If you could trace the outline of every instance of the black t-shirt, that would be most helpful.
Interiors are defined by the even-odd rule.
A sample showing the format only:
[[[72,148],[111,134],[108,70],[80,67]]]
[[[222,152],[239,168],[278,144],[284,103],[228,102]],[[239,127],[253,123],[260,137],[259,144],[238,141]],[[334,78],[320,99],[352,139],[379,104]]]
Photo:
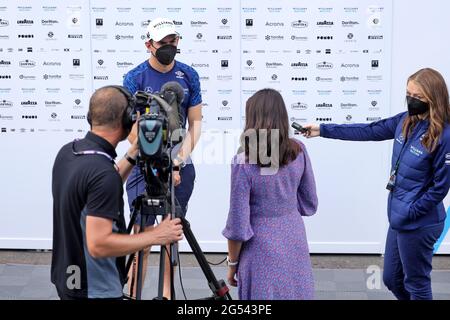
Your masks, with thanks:
[[[125,223],[123,215],[123,187],[121,178],[115,167],[112,159],[117,156],[113,146],[106,140],[88,131],[85,138],[67,144],[61,148],[55,160],[52,175],[53,215],[53,244],[51,274],[51,280],[61,295],[73,298],[116,298],[122,295],[124,271],[124,258],[93,258],[87,250],[85,230],[87,215],[95,216],[113,220],[113,232],[125,232]],[[84,151],[96,151],[106,154],[74,154]]]

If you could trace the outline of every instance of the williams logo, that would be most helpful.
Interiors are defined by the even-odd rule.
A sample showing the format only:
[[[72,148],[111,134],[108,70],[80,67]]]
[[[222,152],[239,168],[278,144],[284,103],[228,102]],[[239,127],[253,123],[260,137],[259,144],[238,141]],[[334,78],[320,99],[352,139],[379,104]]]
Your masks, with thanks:
[[[4,27],[9,26],[9,22],[8,20],[0,19],[0,27]]]
[[[309,106],[305,103],[298,102],[296,103],[291,104],[291,109],[294,110],[306,110],[308,107]]]
[[[19,66],[23,68],[32,68],[36,66],[36,62],[26,59],[28,60],[24,60],[19,62]]]
[[[308,26],[308,22],[306,21],[299,20],[292,22],[291,25],[293,28],[307,28]]]
[[[320,70],[328,70],[333,69],[334,65],[332,63],[328,62],[321,62],[316,64],[316,68]]]
[[[0,100],[0,108],[8,108],[13,107],[13,102],[6,100]]]

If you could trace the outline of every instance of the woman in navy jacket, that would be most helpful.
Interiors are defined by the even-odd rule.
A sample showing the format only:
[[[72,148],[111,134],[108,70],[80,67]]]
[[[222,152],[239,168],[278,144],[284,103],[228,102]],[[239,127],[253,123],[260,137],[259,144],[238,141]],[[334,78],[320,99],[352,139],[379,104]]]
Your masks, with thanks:
[[[390,223],[386,243],[383,281],[397,298],[402,300],[417,299],[432,299],[431,278],[433,247],[443,230],[446,213],[442,202],[448,192],[450,184],[450,115],[449,94],[445,81],[440,73],[432,69],[425,68],[408,77],[406,97],[409,112],[404,112],[392,117],[368,124],[351,124],[347,125],[325,124],[304,126],[309,130],[303,135],[310,137],[318,136],[335,139],[358,141],[378,141],[394,139],[391,173],[387,188],[390,192],[388,199],[388,218]]]

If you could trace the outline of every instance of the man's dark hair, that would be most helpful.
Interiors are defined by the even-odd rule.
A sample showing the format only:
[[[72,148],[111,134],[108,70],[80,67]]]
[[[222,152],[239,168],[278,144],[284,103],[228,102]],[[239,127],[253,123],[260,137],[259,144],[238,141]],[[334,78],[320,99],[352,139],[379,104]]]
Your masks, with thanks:
[[[92,125],[93,126],[105,126],[114,129],[119,128],[122,124],[122,116],[127,105],[127,101],[123,94],[118,89],[111,87],[103,87],[96,90],[90,99],[89,106],[89,113]]]

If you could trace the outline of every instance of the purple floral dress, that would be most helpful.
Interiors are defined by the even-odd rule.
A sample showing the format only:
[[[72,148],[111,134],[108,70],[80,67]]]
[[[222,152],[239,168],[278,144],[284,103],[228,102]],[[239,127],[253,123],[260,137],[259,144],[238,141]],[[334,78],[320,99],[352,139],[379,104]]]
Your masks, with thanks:
[[[231,167],[231,185],[230,208],[226,226],[222,233],[227,239],[244,242],[241,250],[237,274],[239,298],[243,300],[264,300],[313,299],[314,293],[314,284],[307,240],[304,223],[302,217],[313,215],[316,211],[318,203],[315,182],[312,167],[305,147],[301,142],[296,140],[300,145],[302,150],[294,161],[279,169],[276,173],[271,169],[244,163],[244,154],[240,153],[234,157]]]

